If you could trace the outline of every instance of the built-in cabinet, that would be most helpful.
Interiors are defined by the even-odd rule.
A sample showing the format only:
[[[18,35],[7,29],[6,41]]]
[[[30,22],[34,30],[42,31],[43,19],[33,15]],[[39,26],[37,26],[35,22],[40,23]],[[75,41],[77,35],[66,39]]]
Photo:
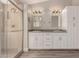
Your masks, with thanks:
[[[29,32],[29,49],[78,49],[79,47],[77,47],[78,45],[77,44],[79,43],[75,42],[77,40],[74,40],[70,37],[68,33],[50,33],[36,32]]]
[[[70,6],[66,7],[63,11],[65,12],[61,15],[65,15],[63,16],[63,20],[67,20],[67,31],[69,35],[69,38],[72,39],[71,44],[73,41],[73,45],[75,49],[79,49],[79,6]]]

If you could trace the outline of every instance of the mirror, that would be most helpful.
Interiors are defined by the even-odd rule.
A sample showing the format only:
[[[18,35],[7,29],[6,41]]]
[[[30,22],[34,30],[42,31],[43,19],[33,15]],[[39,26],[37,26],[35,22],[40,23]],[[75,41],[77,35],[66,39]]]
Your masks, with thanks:
[[[33,16],[33,27],[36,28],[40,28],[41,26],[41,24],[42,16]]]
[[[53,29],[58,29],[60,27],[58,26],[59,20],[59,16],[51,16],[51,27],[53,27]]]

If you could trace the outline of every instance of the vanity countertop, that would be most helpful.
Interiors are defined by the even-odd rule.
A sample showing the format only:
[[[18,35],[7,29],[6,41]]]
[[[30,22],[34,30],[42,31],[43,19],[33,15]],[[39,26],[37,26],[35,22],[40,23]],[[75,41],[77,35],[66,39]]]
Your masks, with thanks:
[[[58,29],[52,29],[54,30],[50,29],[32,29],[28,31],[31,32],[48,32],[59,33],[67,33],[67,31],[66,30]]]

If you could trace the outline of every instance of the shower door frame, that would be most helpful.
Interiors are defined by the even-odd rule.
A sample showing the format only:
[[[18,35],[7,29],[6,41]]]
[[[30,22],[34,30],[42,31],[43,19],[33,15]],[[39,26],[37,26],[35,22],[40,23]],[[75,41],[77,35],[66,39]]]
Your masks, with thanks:
[[[11,4],[15,6],[20,12],[21,10],[22,16],[22,50],[15,56],[13,57],[15,58],[19,57],[23,52],[23,47],[24,35],[24,21],[23,14],[23,10],[20,9],[15,3],[10,0],[8,0]],[[7,7],[8,9],[8,6]]]
[[[0,55],[1,53],[1,58],[6,57],[7,57],[7,41],[6,36],[6,32],[5,28],[6,30],[5,26],[6,28],[5,24],[6,26],[5,22],[7,15],[7,13],[5,11],[5,6],[0,0],[0,4],[2,5],[2,14],[3,12],[2,17],[2,27],[3,31],[1,32],[3,39],[1,39],[1,43],[0,41],[2,47],[0,49],[1,51]],[[4,46],[2,46],[2,45],[3,45]],[[2,51],[3,51],[3,52],[2,53]]]

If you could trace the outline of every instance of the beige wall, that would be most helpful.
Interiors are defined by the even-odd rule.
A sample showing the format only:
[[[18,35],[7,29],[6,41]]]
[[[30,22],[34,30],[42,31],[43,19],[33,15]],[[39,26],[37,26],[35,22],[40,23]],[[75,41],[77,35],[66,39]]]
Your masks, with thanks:
[[[79,6],[79,0],[72,0],[72,5],[76,5]]]

